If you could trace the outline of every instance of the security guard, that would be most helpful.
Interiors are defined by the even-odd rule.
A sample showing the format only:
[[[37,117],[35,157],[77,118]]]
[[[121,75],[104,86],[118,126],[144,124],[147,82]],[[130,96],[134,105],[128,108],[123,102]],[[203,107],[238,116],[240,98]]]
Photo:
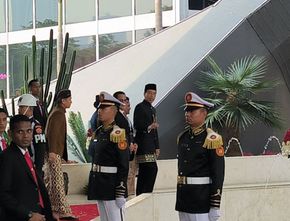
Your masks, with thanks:
[[[144,100],[135,107],[134,114],[134,127],[136,130],[136,135],[135,140],[138,145],[138,147],[136,155],[136,159],[139,166],[139,170],[137,182],[136,195],[139,195],[143,193],[149,193],[153,191],[154,186],[158,170],[156,160],[160,153],[158,134],[157,129],[160,126],[157,122],[156,110],[152,105],[156,97],[156,84],[149,83],[145,85],[144,94]]]
[[[37,100],[33,95],[29,94],[24,94],[19,97],[18,102],[19,109],[18,110],[19,114],[27,116],[30,120],[32,124],[33,132],[33,140],[30,149],[28,147],[31,156],[35,164],[36,169],[39,175],[43,177],[43,172],[42,170],[44,163],[45,152],[47,151],[46,135],[45,137],[44,130],[40,122],[34,118],[33,111],[34,107],[38,106],[37,105]]]
[[[115,124],[114,119],[117,113],[119,107],[122,103],[111,95],[105,92],[101,92],[100,96],[100,100],[98,113],[99,119],[102,125],[98,128],[93,136],[93,153],[92,166],[89,177],[88,198],[90,200],[97,200],[101,219],[103,221],[123,221],[124,209],[127,193],[127,185],[126,185],[129,167],[129,150],[126,138],[126,134],[124,129],[122,129]]]
[[[215,105],[204,100],[194,93],[188,92],[185,96],[185,117],[186,121],[189,126],[179,135],[177,140],[178,148],[178,170],[177,185],[176,210],[179,211],[179,217],[180,221],[217,221],[220,216],[220,206],[221,196],[224,178],[224,150],[222,146],[222,137],[211,129],[205,127],[205,120],[209,109]]]

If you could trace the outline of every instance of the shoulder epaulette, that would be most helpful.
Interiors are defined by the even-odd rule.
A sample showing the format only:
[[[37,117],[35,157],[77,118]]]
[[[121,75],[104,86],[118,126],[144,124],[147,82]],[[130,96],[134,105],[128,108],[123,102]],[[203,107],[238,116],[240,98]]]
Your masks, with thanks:
[[[209,149],[216,149],[222,146],[223,145],[223,141],[221,135],[220,135],[212,130],[213,129],[207,128],[207,136],[203,145],[204,148]]]
[[[126,136],[125,129],[123,129],[116,125],[114,125],[112,132],[110,134],[110,141],[115,143],[119,143],[126,140]]]
[[[186,127],[185,127],[184,131],[181,132],[177,137],[177,144],[178,144],[181,137],[182,136],[188,131],[190,127],[188,126]]]

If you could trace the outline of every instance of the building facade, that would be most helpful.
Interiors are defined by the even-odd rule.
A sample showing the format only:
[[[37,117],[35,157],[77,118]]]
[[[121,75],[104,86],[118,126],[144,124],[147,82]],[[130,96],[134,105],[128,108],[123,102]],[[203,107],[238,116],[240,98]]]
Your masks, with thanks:
[[[127,46],[135,43],[153,34],[155,30],[155,0],[63,0],[63,33],[69,32],[70,37],[68,58],[73,50],[77,50],[77,55],[75,65],[75,70],[88,64],[99,60]],[[29,73],[32,69],[31,54],[32,46],[31,41],[32,35],[36,35],[38,59],[42,46],[46,49],[46,58],[47,60],[48,42],[50,28],[54,30],[54,57],[52,79],[56,79],[56,45],[58,22],[58,0],[0,0],[0,89],[3,90],[6,98],[11,98],[18,95],[23,84],[24,62],[24,56],[29,55]],[[184,17],[184,12],[189,6],[182,0],[162,0],[162,12],[163,19],[162,24],[163,28],[174,25]],[[39,62],[37,62],[36,70],[39,70]]]

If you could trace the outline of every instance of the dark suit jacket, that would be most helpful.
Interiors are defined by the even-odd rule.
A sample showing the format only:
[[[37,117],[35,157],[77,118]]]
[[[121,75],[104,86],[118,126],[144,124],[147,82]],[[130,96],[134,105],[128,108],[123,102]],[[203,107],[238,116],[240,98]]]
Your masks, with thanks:
[[[4,211],[6,217],[4,220],[1,216],[1,220],[18,221],[22,221],[29,220],[28,215],[30,211],[35,212],[41,213],[45,215],[47,220],[51,221],[54,220],[52,217],[51,207],[47,191],[42,180],[37,173],[38,184],[44,203],[44,209],[42,209],[38,203],[39,201],[38,189],[37,185],[34,180],[30,170],[21,151],[19,149],[14,143],[11,143],[10,147],[4,151],[0,155],[0,206]]]
[[[153,129],[150,131],[147,130],[148,126],[153,123],[154,119],[155,117],[156,119],[156,111],[154,107],[148,102],[146,100],[142,100],[144,101],[140,103],[135,107],[134,114],[134,126],[136,130],[136,135],[135,140],[138,145],[137,154],[138,155],[148,154],[152,154],[156,152],[156,149],[159,149],[159,142],[157,129]]]
[[[36,120],[41,124],[43,128],[45,128],[47,120],[46,112],[45,111],[43,106],[38,104],[37,106],[33,108],[33,115]]]

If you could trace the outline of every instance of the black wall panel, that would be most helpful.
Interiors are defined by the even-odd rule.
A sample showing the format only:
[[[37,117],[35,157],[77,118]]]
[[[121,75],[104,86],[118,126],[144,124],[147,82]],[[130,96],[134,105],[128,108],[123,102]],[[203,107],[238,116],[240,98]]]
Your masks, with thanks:
[[[259,99],[271,100],[275,102],[277,107],[280,111],[285,123],[281,130],[268,128],[261,124],[252,126],[242,133],[241,142],[244,151],[256,154],[261,154],[269,136],[276,135],[281,141],[285,131],[290,125],[290,118],[288,114],[290,113],[290,93],[289,89],[290,81],[290,0],[273,0],[261,8],[255,13],[250,16],[215,49],[210,55],[223,67],[225,68],[235,60],[250,55],[265,56],[268,60],[268,66],[267,79],[277,79],[281,82],[279,86],[273,90],[259,96]],[[159,131],[161,152],[161,159],[167,159],[176,158],[176,137],[184,129],[184,112],[182,106],[184,102],[184,94],[188,91],[193,91],[202,95],[196,87],[195,83],[200,75],[200,71],[207,68],[207,62],[204,61],[193,69],[183,81],[157,106],[158,118],[160,125]],[[274,143],[269,146],[276,149],[278,145]]]

